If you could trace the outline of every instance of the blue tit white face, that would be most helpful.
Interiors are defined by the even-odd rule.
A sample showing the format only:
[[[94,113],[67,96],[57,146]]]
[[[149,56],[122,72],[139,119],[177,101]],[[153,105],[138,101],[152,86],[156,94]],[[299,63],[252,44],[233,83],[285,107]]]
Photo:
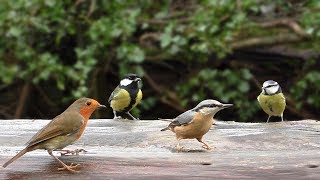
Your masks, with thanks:
[[[279,90],[280,86],[279,85],[276,81],[271,80],[267,80],[269,81],[265,81],[263,84],[262,91],[263,94],[270,95],[276,94]]]
[[[129,74],[125,76],[125,78],[120,81],[120,85],[123,86],[127,86],[131,84],[133,82],[137,82],[141,80],[137,75],[133,74]]]

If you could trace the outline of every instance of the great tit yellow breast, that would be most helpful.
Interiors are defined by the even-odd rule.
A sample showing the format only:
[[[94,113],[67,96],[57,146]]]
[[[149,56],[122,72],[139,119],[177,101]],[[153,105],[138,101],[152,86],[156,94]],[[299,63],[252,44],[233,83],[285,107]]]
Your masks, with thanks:
[[[119,88],[112,98],[111,102],[110,100],[110,105],[112,108],[114,110],[118,112],[127,112],[131,110],[141,101],[142,97],[142,92],[139,88],[138,91],[132,91],[131,89]]]
[[[131,99],[130,95],[128,91],[124,89],[119,89],[117,93],[113,95],[111,102],[110,100],[110,105],[112,109],[119,112],[123,112],[129,105],[131,101]]]
[[[141,101],[143,94],[142,96],[142,91],[139,89],[138,93],[136,97],[136,100],[133,106],[131,107],[133,108]]]
[[[272,95],[268,95],[260,94],[257,98],[260,105],[264,112],[266,113],[270,116],[281,116],[283,113],[285,109],[286,104],[284,95],[282,94],[284,93],[279,93]]]

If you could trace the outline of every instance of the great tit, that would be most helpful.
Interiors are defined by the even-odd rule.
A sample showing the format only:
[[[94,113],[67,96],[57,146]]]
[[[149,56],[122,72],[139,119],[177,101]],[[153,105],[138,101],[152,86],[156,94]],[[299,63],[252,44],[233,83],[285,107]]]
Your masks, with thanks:
[[[130,111],[141,101],[142,97],[142,92],[138,84],[141,79],[135,74],[127,74],[120,82],[120,83],[111,94],[108,100],[108,102],[113,110],[114,116],[114,118],[121,118],[121,116],[117,116],[117,113],[124,113],[134,120],[136,120],[136,118],[132,116],[129,112]]]

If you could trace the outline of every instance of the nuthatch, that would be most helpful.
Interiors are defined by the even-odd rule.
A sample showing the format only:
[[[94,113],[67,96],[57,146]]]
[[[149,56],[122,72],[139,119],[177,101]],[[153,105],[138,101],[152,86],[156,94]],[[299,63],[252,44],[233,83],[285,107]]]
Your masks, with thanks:
[[[269,115],[267,122],[268,123],[271,116],[280,116],[282,121],[283,121],[283,113],[285,109],[286,105],[286,101],[280,86],[276,81],[270,80],[263,82],[262,92],[257,98],[258,101],[261,107],[264,111],[266,113]]]
[[[179,143],[181,139],[191,139],[195,138],[204,145],[202,147],[209,150],[211,147],[203,141],[203,136],[208,132],[211,127],[213,123],[213,117],[216,113],[222,109],[227,108],[232,106],[234,104],[223,104],[215,100],[210,99],[201,101],[196,107],[181,114],[175,118],[173,120],[167,127],[160,131],[170,130],[175,133],[178,141],[177,150],[181,150],[182,148]]]

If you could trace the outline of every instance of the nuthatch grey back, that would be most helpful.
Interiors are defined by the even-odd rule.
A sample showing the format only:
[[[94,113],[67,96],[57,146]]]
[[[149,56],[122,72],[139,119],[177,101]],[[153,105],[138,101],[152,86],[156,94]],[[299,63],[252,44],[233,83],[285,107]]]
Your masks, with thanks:
[[[225,108],[231,107],[233,104],[223,104],[216,100],[208,99],[201,102],[195,107],[181,114],[175,118],[173,120],[167,127],[160,131],[170,130],[175,133],[178,141],[177,150],[182,150],[180,149],[184,148],[179,145],[179,141],[182,139],[192,139],[194,138],[204,145],[202,147],[209,150],[211,147],[203,141],[203,136],[208,132],[211,127],[213,123],[213,116],[219,111]]]

